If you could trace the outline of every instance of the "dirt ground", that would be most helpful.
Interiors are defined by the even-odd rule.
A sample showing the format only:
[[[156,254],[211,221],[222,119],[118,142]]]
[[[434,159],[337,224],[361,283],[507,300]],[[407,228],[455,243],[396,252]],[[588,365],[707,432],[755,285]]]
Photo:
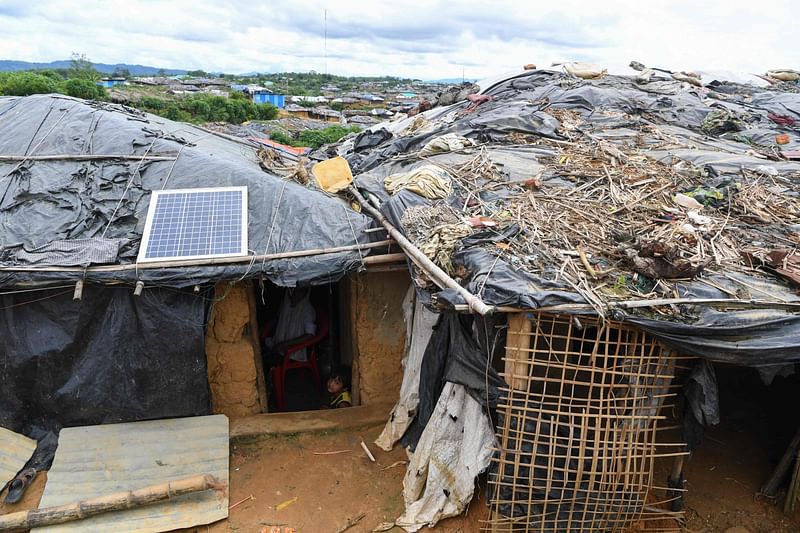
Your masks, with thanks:
[[[407,457],[400,447],[387,454],[371,444],[382,428],[375,426],[361,429],[258,438],[231,444],[230,503],[233,507],[227,520],[185,531],[185,533],[274,532],[285,533],[293,528],[296,533],[334,533],[353,519],[363,514],[363,518],[347,532],[369,532],[383,522],[391,521],[402,512],[402,482],[405,465],[394,465]],[[776,503],[758,499],[755,495],[772,465],[756,433],[739,431],[734,427],[724,426],[711,431],[686,466],[687,491],[686,500],[686,533],[722,533],[734,526],[745,526],[750,533],[800,533],[800,511],[787,518],[782,511],[782,495]],[[479,533],[481,521],[487,518],[487,508],[476,498],[465,516],[442,521],[433,531],[449,533]],[[36,508],[46,481],[46,472],[38,476],[20,504],[13,507],[0,505],[0,513]],[[655,482],[666,480],[669,465],[665,463],[657,466]],[[377,460],[370,463],[360,446],[362,436]],[[394,528],[390,532],[399,533],[402,529]]]
[[[394,520],[402,511],[402,481],[406,465],[396,463],[407,459],[405,451],[399,447],[387,454],[371,443],[380,434],[381,427],[258,439],[231,445],[231,506],[253,494],[254,498],[231,509],[228,520],[197,529],[197,533],[250,532],[271,531],[271,526],[294,528],[297,533],[333,533],[358,516],[365,516],[347,532],[370,532],[381,523]],[[478,521],[485,518],[484,506],[473,503],[467,516],[443,521],[435,530],[450,533],[478,533]],[[362,437],[377,460],[373,464],[360,447]],[[323,452],[344,452],[322,456]],[[404,531],[395,527],[392,532]]]
[[[751,533],[800,533],[800,510],[787,517],[782,511],[784,492],[773,502],[756,495],[774,466],[764,448],[759,434],[749,431],[742,431],[730,424],[724,424],[708,432],[704,441],[695,451],[685,467],[686,489],[686,531],[690,533],[710,533],[723,532],[735,526],[744,526]],[[656,481],[663,484],[668,474],[668,465],[660,465]]]

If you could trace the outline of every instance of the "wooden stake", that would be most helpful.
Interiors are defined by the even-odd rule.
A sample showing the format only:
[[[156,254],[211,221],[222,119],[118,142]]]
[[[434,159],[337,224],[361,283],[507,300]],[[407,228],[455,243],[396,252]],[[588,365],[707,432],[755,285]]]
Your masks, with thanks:
[[[268,398],[266,381],[267,377],[264,368],[263,359],[261,349],[261,343],[257,313],[257,307],[254,281],[247,282],[246,290],[248,299],[250,339],[254,354],[254,361],[256,372],[256,385],[259,397],[260,412],[264,413],[268,412]]]
[[[79,520],[108,512],[135,508],[171,499],[181,495],[214,489],[223,490],[228,488],[222,485],[210,474],[201,474],[174,481],[149,486],[136,490],[119,492],[59,506],[18,512],[0,516],[0,531],[8,531],[46,526]]]
[[[361,513],[353,518],[348,520],[346,524],[340,528],[334,533],[343,533],[358,523],[362,519],[366,516],[366,513]]]
[[[530,343],[530,334],[532,330],[532,322],[527,318],[525,313],[517,313],[508,316],[508,325],[506,347],[505,372],[507,381],[512,388],[518,390],[526,390],[529,381],[527,360],[531,358]]]
[[[798,498],[798,494],[800,491],[800,452],[795,459],[795,464],[789,487],[784,505],[784,514],[791,514],[795,509]]]

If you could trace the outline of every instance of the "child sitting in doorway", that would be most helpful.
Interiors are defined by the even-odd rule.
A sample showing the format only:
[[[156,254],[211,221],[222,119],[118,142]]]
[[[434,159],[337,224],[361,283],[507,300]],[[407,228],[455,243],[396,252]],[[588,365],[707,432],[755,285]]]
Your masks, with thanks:
[[[351,371],[349,367],[340,366],[332,372],[327,381],[327,390],[329,394],[329,403],[325,408],[342,408],[352,406],[352,401],[350,391]]]

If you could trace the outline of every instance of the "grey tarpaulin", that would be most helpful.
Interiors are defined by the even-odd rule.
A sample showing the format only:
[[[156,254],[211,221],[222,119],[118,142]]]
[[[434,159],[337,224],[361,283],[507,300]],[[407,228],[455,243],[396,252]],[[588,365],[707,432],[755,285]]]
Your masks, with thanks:
[[[112,239],[92,238],[90,239],[80,239],[53,241],[44,245],[28,250],[18,251],[14,257],[20,263],[31,265],[39,264],[53,266],[88,266],[92,264],[109,264],[116,263],[119,255],[119,250],[127,241],[123,239]]]
[[[430,420],[409,463],[404,480],[404,497],[406,508],[396,523],[408,531],[417,531],[427,525],[433,527],[439,520],[460,514],[466,509],[472,499],[475,486],[474,478],[485,471],[489,465],[495,440],[492,427],[486,412],[479,402],[470,396],[463,385],[448,382],[444,385]]]
[[[249,248],[256,255],[352,245],[370,240],[363,232],[371,220],[352,210],[347,202],[272,175],[260,169],[255,149],[187,124],[177,123],[118,105],[87,102],[58,95],[38,95],[21,98],[0,98],[0,156],[18,156],[17,160],[0,160],[0,267],[30,264],[29,252],[55,242],[97,238],[124,239],[116,264],[134,263],[143,229],[152,190],[225,186],[248,186]],[[0,271],[0,286],[82,279],[101,282],[123,281],[131,283],[139,280],[174,286],[190,286],[215,280],[265,276],[280,285],[332,282],[360,266],[361,253],[354,251],[300,258],[236,264],[100,273],[18,272]],[[73,158],[86,154],[136,156],[143,158],[79,160]]]
[[[52,458],[58,431],[62,427],[210,414],[210,398],[204,347],[205,295],[186,291],[151,288],[137,297],[128,289],[86,286],[81,300],[72,300],[72,287],[28,293],[0,295],[0,371],[4,378],[0,390],[0,425],[39,440],[39,448],[34,458],[34,465],[44,469]]]

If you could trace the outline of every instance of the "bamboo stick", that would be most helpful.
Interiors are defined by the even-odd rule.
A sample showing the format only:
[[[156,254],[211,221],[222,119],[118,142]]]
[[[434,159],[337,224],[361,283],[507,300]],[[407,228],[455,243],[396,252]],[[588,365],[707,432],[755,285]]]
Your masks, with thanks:
[[[792,462],[795,458],[797,453],[800,448],[800,428],[798,428],[792,440],[780,460],[778,464],[764,485],[761,490],[761,494],[767,497],[775,497],[780,486],[791,466]]]
[[[177,155],[147,155],[123,154],[55,154],[51,155],[0,155],[0,162],[5,161],[80,161],[103,160],[116,159],[120,160],[149,161],[171,161],[175,159]]]
[[[479,298],[465,289],[428,258],[388,221],[384,215],[367,201],[354,186],[350,185],[347,190],[357,198],[364,209],[379,221],[386,229],[390,236],[394,238],[409,258],[441,288],[450,288],[455,290],[464,298],[470,310],[482,315],[493,314],[494,308],[487,305]]]
[[[9,531],[39,527],[79,520],[108,512],[134,508],[172,499],[181,495],[214,489],[223,491],[223,487],[211,474],[202,474],[164,483],[153,485],[130,491],[124,491],[58,506],[19,512],[0,516],[0,531]]]
[[[532,329],[532,323],[523,312],[509,316],[508,324],[504,373],[507,381],[513,389],[528,391],[529,375],[528,361],[532,356],[534,350],[529,349],[531,342],[529,335]]]
[[[403,253],[395,253],[391,254],[387,254],[371,256],[364,258],[363,263],[367,265],[374,265],[390,263],[401,262],[406,260],[407,256]]]
[[[760,300],[713,298],[665,298],[664,299],[638,300],[615,302],[607,302],[607,307],[614,309],[629,309],[681,304],[686,305],[722,305],[731,307],[746,308],[800,309],[800,302],[779,302]],[[592,310],[592,306],[588,304],[560,304],[562,305],[545,306],[534,309],[526,309],[510,306],[497,306],[494,311],[505,313],[532,312],[540,313],[553,312],[561,312]],[[463,304],[457,304],[452,307],[456,311],[469,311],[468,305]]]
[[[798,497],[798,491],[800,491],[800,452],[795,459],[795,463],[789,486],[784,504],[784,514],[791,514],[795,509]]]
[[[193,127],[215,136],[255,149],[263,145],[258,144],[252,141],[230,135],[212,130],[199,125],[193,125]]]
[[[396,242],[392,239],[368,243],[326,248],[322,248],[260,255],[223,258],[211,258],[194,260],[165,261],[142,263],[135,263],[123,265],[109,265],[84,268],[80,267],[38,267],[8,266],[0,267],[0,271],[27,272],[112,272],[191,266],[203,266],[252,262],[291,258],[304,257],[349,251],[356,251],[365,250],[388,246]]]

